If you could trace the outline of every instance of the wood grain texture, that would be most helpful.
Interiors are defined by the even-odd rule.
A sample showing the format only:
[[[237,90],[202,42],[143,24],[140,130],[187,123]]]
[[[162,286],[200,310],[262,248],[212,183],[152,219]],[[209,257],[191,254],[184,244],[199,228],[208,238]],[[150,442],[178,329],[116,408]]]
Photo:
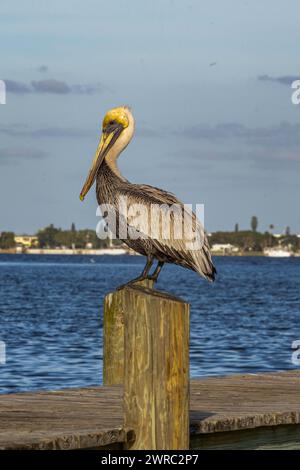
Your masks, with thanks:
[[[111,386],[63,390],[47,392],[0,395],[0,449],[76,449],[99,448],[110,446],[124,445],[125,441],[132,439],[133,430],[124,431],[123,416],[123,388],[119,386]],[[191,381],[190,422],[191,445],[195,442],[203,449],[210,438],[227,441],[227,448],[234,448],[238,441],[248,438],[243,430],[254,430],[251,439],[255,439],[255,432],[262,434],[262,428],[269,427],[274,431],[278,429],[276,436],[276,446],[284,445],[288,441],[293,448],[300,447],[300,427],[300,371],[292,371],[283,373],[242,375],[196,379]],[[282,430],[283,425],[289,432],[288,440]],[[273,445],[266,437],[262,446]]]
[[[264,426],[276,426],[284,424],[300,424],[300,402],[299,398],[300,376],[300,371],[292,371],[269,374],[237,375],[225,377],[214,377],[191,381],[190,432],[197,434],[212,433],[254,428]]]
[[[172,450],[189,448],[189,305],[176,298],[160,292],[142,288],[137,287],[124,289],[125,357],[124,406],[124,423],[125,429],[133,429],[136,438],[127,444],[127,448],[132,449]]]
[[[122,397],[123,393],[121,387],[111,387],[107,390],[104,386],[85,389],[70,389],[51,392],[27,393],[0,395],[0,449],[55,450],[69,450],[108,446],[123,442],[126,438],[122,418]]]
[[[123,289],[107,294],[104,301],[103,330],[103,336],[104,340],[103,351],[103,381],[104,385],[110,385],[123,384],[124,370],[124,289]],[[146,280],[135,284],[149,288],[153,288],[153,281],[149,280]]]
[[[124,322],[123,299],[123,291],[115,291],[117,292],[110,293],[105,297],[104,306],[103,335],[104,339],[103,352],[103,381],[104,385],[108,385],[123,384],[124,368]]]

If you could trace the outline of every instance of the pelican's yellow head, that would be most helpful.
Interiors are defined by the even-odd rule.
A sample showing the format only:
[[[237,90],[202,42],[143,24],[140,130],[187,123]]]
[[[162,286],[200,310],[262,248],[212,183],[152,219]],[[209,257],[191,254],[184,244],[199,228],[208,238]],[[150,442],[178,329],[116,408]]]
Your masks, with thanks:
[[[119,138],[124,130],[130,125],[130,119],[133,119],[129,107],[123,106],[121,107],[113,108],[107,112],[103,120],[102,129],[102,134],[90,171],[80,194],[80,198],[82,201],[93,184],[100,166],[108,152]]]
[[[128,127],[129,123],[128,113],[129,109],[130,108],[124,107],[117,107],[119,108],[114,108],[108,111],[105,116],[103,120],[102,131],[104,132],[107,128],[109,126],[116,123],[120,125],[123,129]]]

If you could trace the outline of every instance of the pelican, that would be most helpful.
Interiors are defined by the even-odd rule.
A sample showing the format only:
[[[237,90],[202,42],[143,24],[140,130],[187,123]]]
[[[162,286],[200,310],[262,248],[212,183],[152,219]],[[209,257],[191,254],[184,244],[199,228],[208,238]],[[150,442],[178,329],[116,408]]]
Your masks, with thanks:
[[[97,200],[100,206],[113,207],[119,221],[117,225],[116,236],[132,249],[147,258],[145,266],[141,274],[136,278],[128,282],[128,284],[147,279],[151,279],[156,282],[164,263],[174,263],[183,267],[191,269],[210,281],[215,281],[216,270],[212,262],[208,240],[201,223],[193,212],[186,209],[185,205],[172,194],[161,189],[143,184],[133,184],[124,178],[117,165],[117,159],[121,153],[127,146],[133,137],[135,126],[135,121],[130,108],[126,106],[121,106],[108,111],[103,119],[102,132],[101,138],[88,175],[80,194],[80,199],[83,200],[96,179],[96,192]],[[147,208],[160,206],[169,208],[176,207],[178,213],[178,206],[184,216],[184,220],[193,227],[194,232],[201,242],[197,248],[191,247],[185,235],[175,238],[173,230],[169,237],[161,236],[161,230],[157,232],[158,236],[154,237],[148,236],[149,232],[145,234],[138,223],[120,208],[120,198],[126,198],[127,204],[126,210],[136,204]],[[152,225],[157,224],[161,226],[161,219],[152,216]],[[122,237],[121,231],[126,225],[128,236]],[[175,213],[171,213],[171,224],[174,230]],[[150,272],[155,259],[158,263],[151,275]],[[109,222],[107,227],[112,231]]]

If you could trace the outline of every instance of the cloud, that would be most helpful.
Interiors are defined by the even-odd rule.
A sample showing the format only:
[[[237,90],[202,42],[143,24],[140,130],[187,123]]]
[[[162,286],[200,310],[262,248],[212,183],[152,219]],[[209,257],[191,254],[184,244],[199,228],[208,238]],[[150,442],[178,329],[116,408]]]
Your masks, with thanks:
[[[49,154],[43,150],[38,149],[29,147],[20,147],[18,148],[0,148],[0,164],[14,163],[18,163],[24,160],[32,159],[37,160],[45,157]]]
[[[31,129],[25,125],[20,124],[16,124],[6,125],[0,125],[0,134],[9,136],[14,137],[18,137],[25,138],[23,137],[36,138],[79,138],[92,136],[95,134],[90,130],[86,129],[74,128],[52,127],[41,128],[37,129]]]
[[[297,150],[293,149],[277,148],[271,152],[267,152],[262,149],[260,149],[251,155],[252,163],[254,166],[263,169],[267,169],[283,171],[286,170],[295,169],[299,170],[300,164],[300,154]]]
[[[54,79],[48,79],[46,80],[34,81],[30,82],[34,92],[43,93],[65,94],[70,93],[71,89],[65,82],[56,80]]]
[[[72,93],[85,94],[92,94],[101,92],[106,91],[110,90],[109,89],[103,85],[99,83],[95,84],[77,85],[72,85],[70,88]]]
[[[42,65],[38,67],[37,70],[38,71],[41,73],[45,73],[48,72],[48,67],[46,65]]]
[[[273,77],[266,74],[267,75],[260,75],[256,78],[260,81],[271,82],[276,82],[280,84],[291,86],[292,83],[297,80],[300,80],[300,74],[297,76],[287,75],[285,76]]]
[[[210,173],[213,178],[230,178],[233,184],[239,184],[235,179],[235,175],[239,175],[238,180],[240,180],[240,176],[244,176],[254,171],[259,171],[255,178],[262,177],[262,173],[270,175],[272,181],[275,181],[275,174],[282,174],[287,172],[290,176],[291,172],[296,175],[300,169],[300,153],[298,149],[292,148],[288,149],[283,147],[270,149],[259,147],[250,147],[241,143],[233,145],[215,145],[211,143],[206,145],[188,146],[190,147],[183,146],[173,153],[174,158],[171,164],[174,166],[181,167],[183,172],[185,168],[195,168],[197,172],[206,173]]]
[[[50,127],[48,128],[43,128],[35,130],[30,132],[31,137],[53,137],[58,138],[60,137],[69,138],[67,137],[76,138],[93,136],[94,132],[87,130],[76,128],[64,128],[54,127]]]
[[[215,171],[221,170],[222,172],[226,172],[226,166],[231,171],[233,167],[240,168],[242,164],[245,172],[245,164],[248,172],[251,168],[272,171],[298,171],[300,167],[300,124],[295,124],[284,122],[274,126],[262,127],[248,127],[238,123],[225,123],[214,126],[210,126],[206,124],[186,128],[176,133],[177,136],[181,136],[184,140],[184,149],[181,153],[186,155],[190,158],[190,162],[209,162],[213,164]],[[190,148],[187,152],[186,145],[186,141],[187,137],[189,141]]]
[[[30,84],[19,82],[9,79],[5,79],[6,88],[8,92],[18,94],[32,93],[47,94],[54,94],[65,95],[70,93],[79,94],[90,94],[99,93],[109,89],[100,83],[92,84],[81,84],[69,85],[64,81],[58,80],[51,78],[53,79],[36,80],[38,81],[33,80]]]
[[[175,136],[181,138],[193,140],[202,140],[215,145],[230,148],[234,145],[241,144],[246,144],[250,149],[256,147],[275,149],[280,148],[300,149],[300,124],[296,123],[283,122],[275,126],[263,127],[248,127],[243,124],[232,122],[212,126],[208,124],[200,124],[173,131],[174,130],[165,130],[163,135],[154,129],[146,127],[137,127],[136,133],[136,137],[154,139],[163,136]],[[51,127],[31,128],[21,123],[14,123],[7,125],[0,124],[0,134],[18,138],[86,138],[95,136],[95,130],[85,128],[49,126]]]
[[[256,145],[264,147],[300,147],[300,124],[294,124],[286,122],[283,122],[275,126],[250,128],[238,123],[232,123],[224,123],[213,126],[206,124],[202,124],[185,128],[175,132],[175,134],[186,138],[201,139],[217,143],[222,143],[225,141],[239,141],[244,142],[250,145]]]
[[[6,91],[9,92],[18,94],[22,94],[31,92],[31,90],[29,86],[21,82],[16,81],[8,79],[6,79],[4,80],[6,87]]]

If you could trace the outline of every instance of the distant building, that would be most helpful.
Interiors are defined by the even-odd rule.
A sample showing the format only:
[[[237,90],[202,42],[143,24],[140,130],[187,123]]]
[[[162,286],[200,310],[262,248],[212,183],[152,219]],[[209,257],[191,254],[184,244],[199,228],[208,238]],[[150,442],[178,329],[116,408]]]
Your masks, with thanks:
[[[38,237],[36,236],[20,235],[18,235],[14,237],[15,242],[17,246],[18,247],[25,248],[36,247],[38,244]]]
[[[238,247],[228,243],[226,244],[221,244],[217,243],[212,245],[211,250],[212,253],[227,254],[236,253],[240,250],[239,249]]]

